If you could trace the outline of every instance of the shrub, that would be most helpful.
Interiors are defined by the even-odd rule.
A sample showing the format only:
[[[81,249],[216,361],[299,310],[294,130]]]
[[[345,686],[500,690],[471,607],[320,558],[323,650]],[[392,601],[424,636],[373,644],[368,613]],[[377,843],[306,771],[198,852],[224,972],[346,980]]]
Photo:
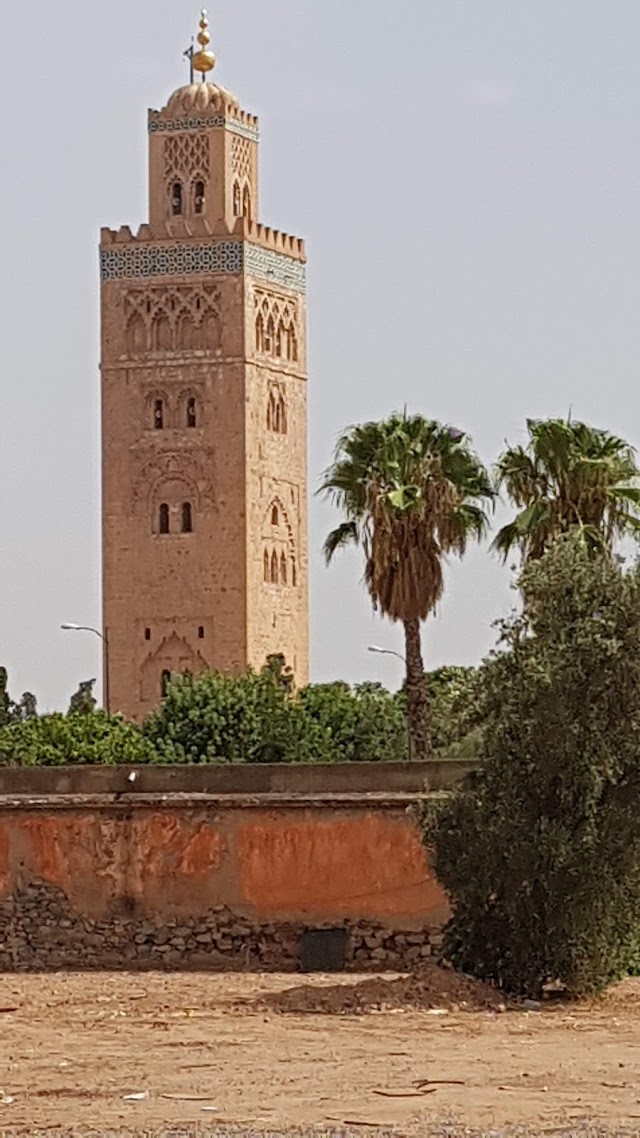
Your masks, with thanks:
[[[333,750],[329,731],[306,714],[303,706],[291,692],[287,678],[268,665],[259,675],[251,671],[234,678],[211,672],[197,678],[186,676],[173,678],[162,705],[150,715],[144,726],[144,734],[156,752],[156,760],[163,763],[264,762],[322,761]]]
[[[0,728],[0,764],[13,766],[126,764],[149,763],[153,757],[153,748],[143,735],[139,728],[117,716],[108,716],[104,711],[94,711],[89,713],[64,715],[59,713],[23,719]]]
[[[625,573],[607,556],[591,557],[575,537],[558,541],[540,561],[529,563],[522,575],[523,614],[503,626],[500,647],[483,671],[487,761],[472,787],[458,791],[436,812],[428,808],[422,815],[425,841],[433,850],[434,868],[453,903],[454,915],[446,931],[445,950],[458,967],[515,992],[539,994],[546,982],[561,981],[573,995],[597,992],[631,965],[640,901],[640,580],[636,572]]]

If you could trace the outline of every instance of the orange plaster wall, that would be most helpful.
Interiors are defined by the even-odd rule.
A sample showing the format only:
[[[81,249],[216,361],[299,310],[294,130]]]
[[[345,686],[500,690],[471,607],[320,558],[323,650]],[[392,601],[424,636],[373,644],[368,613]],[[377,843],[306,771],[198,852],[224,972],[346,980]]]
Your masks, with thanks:
[[[249,821],[240,828],[237,839],[238,859],[244,897],[263,917],[275,914],[329,919],[334,916],[388,920],[395,922],[429,918],[438,924],[446,915],[446,901],[428,866],[425,852],[413,823],[405,814],[397,817],[371,812],[341,818],[326,812],[292,812],[286,818],[274,813]]]
[[[176,813],[137,813],[130,819],[87,813],[59,813],[4,816],[0,821],[0,883],[2,879],[2,848],[11,849],[8,871],[5,876],[5,892],[22,881],[39,880],[60,887],[78,911],[93,915],[109,909],[124,897],[133,898],[141,908],[150,912],[185,911],[207,909],[204,898],[218,892],[209,882],[221,869],[225,846],[223,835],[215,828],[198,819]]]
[[[232,807],[214,813],[203,808],[178,805],[162,811],[137,807],[127,814],[84,809],[0,813],[0,892],[6,894],[33,880],[61,887],[76,912],[94,917],[113,910],[126,899],[147,915],[160,919],[182,914],[198,915],[219,904],[264,920],[376,919],[393,926],[442,923],[447,917],[446,899],[431,872],[415,825],[403,810],[374,811],[370,807],[244,810]]]

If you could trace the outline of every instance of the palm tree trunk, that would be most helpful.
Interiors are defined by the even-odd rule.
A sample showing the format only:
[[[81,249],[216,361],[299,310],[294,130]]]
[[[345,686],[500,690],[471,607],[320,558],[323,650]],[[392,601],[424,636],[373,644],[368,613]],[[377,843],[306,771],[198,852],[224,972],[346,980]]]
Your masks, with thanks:
[[[418,761],[426,761],[432,758],[432,742],[428,691],[421,650],[420,624],[419,619],[404,621],[406,672],[406,694],[409,738],[411,751],[408,758]]]

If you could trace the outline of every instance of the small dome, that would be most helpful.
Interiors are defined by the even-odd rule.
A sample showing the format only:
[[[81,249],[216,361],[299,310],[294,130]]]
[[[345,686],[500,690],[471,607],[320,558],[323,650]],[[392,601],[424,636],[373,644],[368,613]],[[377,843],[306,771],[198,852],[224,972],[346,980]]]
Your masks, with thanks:
[[[226,106],[239,107],[239,102],[235,96],[223,88],[211,83],[203,83],[199,82],[181,88],[175,91],[169,100],[166,111],[176,116],[196,112],[203,113],[214,110],[219,110]]]

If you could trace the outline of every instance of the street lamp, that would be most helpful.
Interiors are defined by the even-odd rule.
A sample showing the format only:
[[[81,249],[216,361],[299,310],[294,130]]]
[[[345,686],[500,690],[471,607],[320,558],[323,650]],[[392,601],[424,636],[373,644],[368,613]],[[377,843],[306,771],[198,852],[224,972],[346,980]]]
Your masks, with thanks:
[[[107,714],[110,714],[109,670],[109,647],[107,635],[90,626],[85,626],[74,623],[64,623],[60,626],[63,631],[87,632],[94,634],[102,641],[103,647],[103,665],[104,681],[103,686],[104,704]]]
[[[385,649],[378,646],[369,646],[367,650],[372,653],[377,654],[381,654],[394,656],[402,661],[406,666],[406,658],[401,654],[393,650]]]
[[[370,653],[393,656],[400,660],[406,666],[406,658],[400,653],[396,651],[382,648],[378,646],[372,645],[367,649]],[[411,728],[408,713],[408,702],[407,704],[407,728],[408,758],[411,762],[413,755],[412,748]]]

